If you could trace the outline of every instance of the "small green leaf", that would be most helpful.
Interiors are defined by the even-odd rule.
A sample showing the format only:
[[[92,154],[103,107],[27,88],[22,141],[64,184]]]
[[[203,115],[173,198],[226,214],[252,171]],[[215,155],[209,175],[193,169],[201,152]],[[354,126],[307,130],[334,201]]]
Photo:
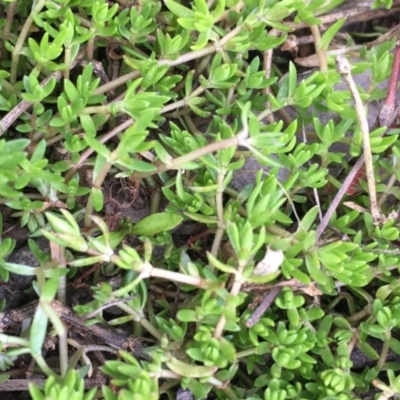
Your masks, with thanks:
[[[14,273],[18,275],[27,276],[32,276],[36,275],[36,272],[37,268],[32,267],[24,265],[12,263],[4,262],[6,263],[2,263],[1,267],[12,273]]]
[[[291,62],[290,61],[289,66],[288,85],[289,97],[293,97],[294,94],[296,90],[297,82],[297,73],[295,65]]]
[[[96,139],[87,134],[84,136],[84,140],[86,141],[90,148],[94,150],[100,155],[106,159],[110,156],[110,152],[107,148],[106,146],[101,143]]]
[[[321,39],[319,47],[316,51],[327,51],[331,42],[332,41],[334,37],[343,25],[346,20],[345,18],[344,18],[337,21],[329,27],[325,33],[323,35]]]
[[[142,235],[153,235],[173,229],[177,226],[182,222],[183,218],[182,216],[176,214],[172,214],[166,212],[160,213],[153,214],[145,218],[136,224],[131,230],[131,234]]]
[[[214,367],[202,366],[191,363],[189,364],[181,361],[175,358],[170,359],[172,360],[166,362],[166,365],[174,372],[184,377],[193,378],[203,378],[211,376],[212,374],[216,372],[218,368],[213,366]]]
[[[180,321],[185,322],[193,322],[197,321],[197,313],[193,310],[183,309],[185,310],[179,310],[177,314],[177,317]]]
[[[234,273],[236,272],[236,268],[233,266],[228,265],[223,263],[220,261],[209,252],[207,252],[207,256],[209,260],[210,264],[217,268],[219,270],[226,273]]]
[[[75,224],[72,226],[66,221],[55,214],[49,212],[45,213],[45,214],[53,230],[58,233],[69,234],[75,236],[80,236],[80,231],[78,226],[78,230],[76,230],[77,225]]]
[[[324,286],[327,282],[327,278],[325,274],[321,271],[320,263],[316,253],[306,254],[306,263],[308,271],[312,278],[314,280],[318,283]]]
[[[31,327],[30,334],[30,348],[33,355],[37,355],[41,354],[42,350],[42,346],[47,332],[47,328],[48,318],[41,306],[40,307],[40,303],[35,313]]]
[[[92,187],[91,194],[93,205],[93,206],[96,211],[100,211],[103,209],[104,199],[104,195],[102,190],[98,188]]]
[[[54,299],[57,292],[58,287],[59,283],[59,279],[57,278],[52,278],[47,280],[42,289],[40,295],[40,301],[50,302]]]
[[[182,213],[189,218],[195,221],[200,222],[206,224],[217,224],[217,217],[215,216],[206,216],[202,214],[198,213],[186,212]]]
[[[165,0],[164,3],[169,10],[175,15],[178,17],[183,18],[190,18],[194,15],[193,11],[186,7],[185,7],[178,3],[172,0]]]
[[[315,219],[318,214],[319,207],[317,206],[314,207],[307,211],[306,215],[303,218],[300,224],[299,223],[299,228],[300,228],[306,232],[310,229],[315,220]]]
[[[400,341],[392,337],[389,341],[389,346],[396,354],[400,354]]]
[[[364,341],[362,341],[358,343],[357,347],[366,355],[370,358],[374,360],[378,360],[379,358],[379,356],[376,350],[370,345],[366,342]]]

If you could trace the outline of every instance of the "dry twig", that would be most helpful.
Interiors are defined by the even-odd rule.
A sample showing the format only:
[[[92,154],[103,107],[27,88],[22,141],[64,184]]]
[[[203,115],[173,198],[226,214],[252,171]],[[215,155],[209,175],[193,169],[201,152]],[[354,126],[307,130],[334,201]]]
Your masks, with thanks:
[[[377,200],[375,179],[374,175],[372,153],[369,134],[369,127],[364,104],[363,103],[351,73],[351,66],[348,60],[343,56],[338,56],[336,60],[336,67],[338,72],[342,75],[346,82],[353,98],[362,136],[364,159],[370,199],[370,203],[371,213],[375,223],[379,222],[381,218]]]
[[[20,392],[29,390],[29,387],[31,383],[37,386],[41,387],[45,385],[47,379],[39,379],[35,378],[33,379],[11,379],[7,381],[0,384],[0,392],[2,391],[7,392],[11,391],[12,392],[16,391]],[[87,378],[89,379],[84,379],[84,387],[86,390],[90,389],[94,387],[100,387],[107,382],[103,379],[93,379]]]
[[[253,313],[250,318],[246,321],[245,325],[248,329],[249,328],[256,324],[264,314],[274,301],[281,291],[283,287],[279,287],[278,286],[271,288],[265,296],[264,298],[257,308]]]

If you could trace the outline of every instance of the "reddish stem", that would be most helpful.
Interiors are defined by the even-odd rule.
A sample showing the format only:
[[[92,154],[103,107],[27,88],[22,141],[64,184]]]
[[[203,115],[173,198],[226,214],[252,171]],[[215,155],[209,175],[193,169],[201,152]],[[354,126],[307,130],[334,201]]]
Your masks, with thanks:
[[[394,57],[391,74],[389,81],[387,95],[379,115],[379,122],[380,126],[385,126],[389,127],[394,118],[393,114],[395,110],[395,96],[397,88],[397,84],[399,79],[400,69],[400,39],[398,36],[394,53]]]

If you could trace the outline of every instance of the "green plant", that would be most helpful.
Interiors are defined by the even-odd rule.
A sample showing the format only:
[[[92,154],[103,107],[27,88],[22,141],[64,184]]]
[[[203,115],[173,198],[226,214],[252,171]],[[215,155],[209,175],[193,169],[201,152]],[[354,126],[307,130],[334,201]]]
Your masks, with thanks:
[[[386,95],[377,86],[389,78],[394,40],[370,47],[353,46],[350,39],[342,51],[359,55],[351,73],[371,72],[369,89],[336,90],[344,74],[336,69],[329,49],[344,20],[335,21],[321,37],[318,26],[326,13],[340,5],[342,0],[304,2],[291,0],[190,2],[142,0],[134,4],[128,1],[77,0],[1,2],[8,14],[0,20],[3,40],[0,57],[0,109],[6,113],[0,121],[0,278],[8,286],[14,276],[24,276],[29,282],[23,293],[38,299],[33,305],[10,310],[8,300],[0,304],[1,382],[6,382],[28,358],[32,368],[46,375],[43,385],[29,385],[32,399],[140,399],[175,398],[178,388],[189,390],[195,398],[244,399],[352,399],[375,387],[381,400],[399,393],[396,373],[399,363],[388,363],[390,351],[399,354],[399,297],[396,205],[387,199],[398,199],[399,162],[398,129],[371,128],[369,166],[374,172],[382,222],[370,214],[371,186],[362,181],[350,203],[339,201],[325,230],[322,215],[332,199],[329,190],[340,191],[352,157],[359,157],[363,150],[363,115],[352,99],[360,99],[368,108]],[[302,80],[295,61],[272,64],[271,53],[288,41],[288,33],[310,26],[320,68]],[[12,233],[16,226],[23,229],[37,263],[11,261],[19,246]],[[148,203],[148,212],[138,223],[121,215],[142,198]],[[252,180],[238,190],[237,180],[248,160],[258,162]],[[354,368],[354,346],[376,361],[372,368]],[[72,306],[69,297],[71,285],[75,293],[85,286],[91,297]],[[84,389],[96,372],[104,377],[98,389]],[[41,248],[39,237],[49,239],[50,251]],[[331,111],[339,116],[324,123],[322,116]],[[333,150],[332,145],[347,146],[347,155]],[[392,8],[392,2],[375,2],[374,7]],[[57,356],[57,365],[51,364],[48,351]],[[185,234],[185,226],[196,228],[196,232]],[[339,164],[346,172],[333,175]],[[378,338],[381,349],[370,343]],[[92,355],[96,351],[102,365]]]

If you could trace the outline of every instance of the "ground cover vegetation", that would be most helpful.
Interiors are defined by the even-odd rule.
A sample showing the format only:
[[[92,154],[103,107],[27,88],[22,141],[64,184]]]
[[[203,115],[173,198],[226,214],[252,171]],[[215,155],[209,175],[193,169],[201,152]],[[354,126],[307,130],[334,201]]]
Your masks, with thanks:
[[[396,91],[400,68],[399,19],[400,1],[345,2],[341,0],[191,0],[117,0],[20,0],[0,2],[0,234],[0,388],[5,398],[61,399],[266,399],[388,399],[400,394],[400,310],[398,200],[400,196],[400,153]],[[354,81],[362,74],[368,74],[366,88]]]

